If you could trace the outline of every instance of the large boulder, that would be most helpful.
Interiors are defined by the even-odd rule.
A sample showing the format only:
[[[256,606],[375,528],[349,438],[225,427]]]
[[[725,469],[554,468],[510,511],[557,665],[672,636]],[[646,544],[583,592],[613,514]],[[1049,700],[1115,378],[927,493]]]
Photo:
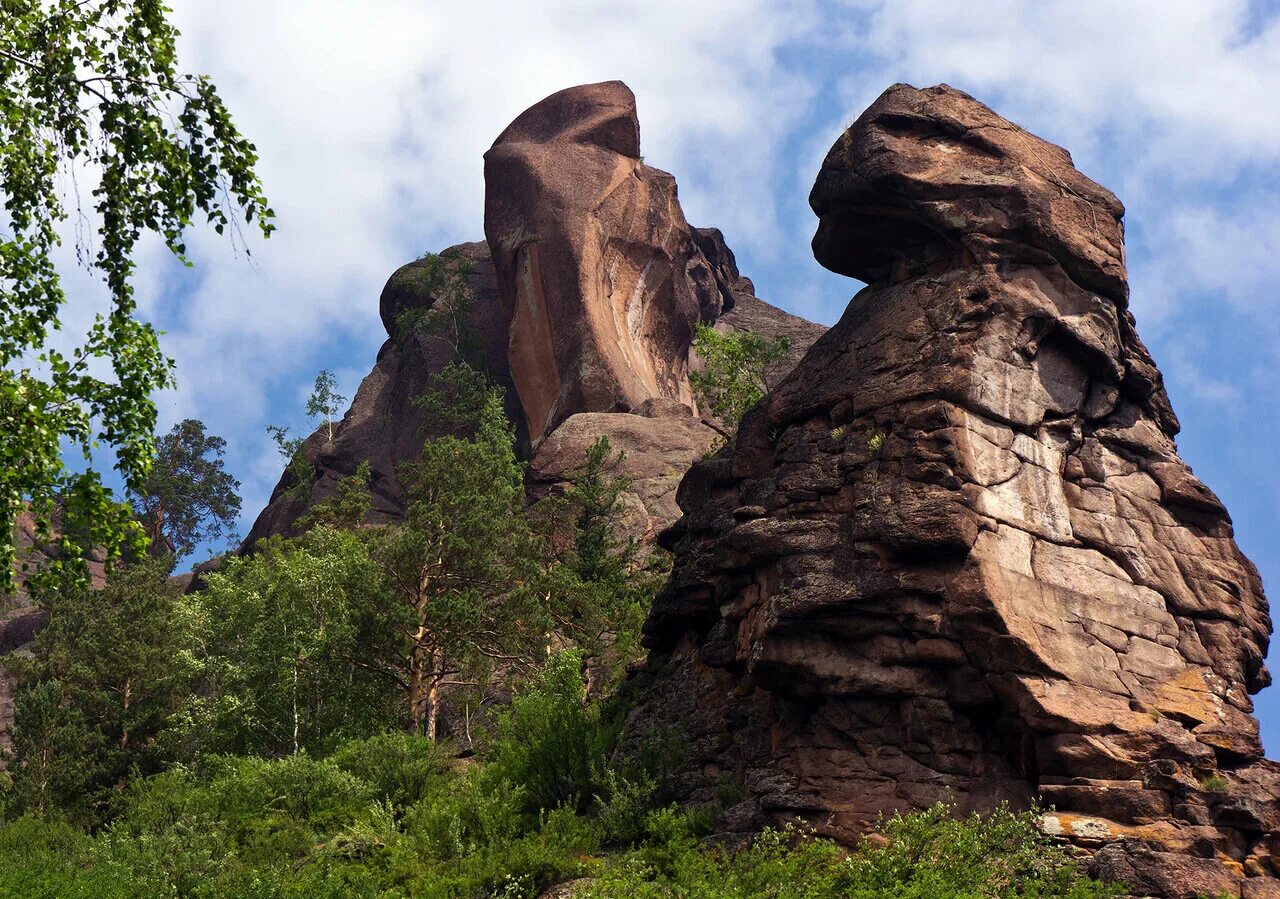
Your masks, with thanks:
[[[661,538],[675,551],[675,569],[645,628],[651,659],[638,680],[646,698],[629,723],[630,741],[680,732],[689,751],[680,790],[690,799],[709,798],[726,776],[745,784],[748,798],[725,817],[727,828],[800,817],[840,839],[853,840],[881,815],[949,800],[963,810],[1043,801],[1048,830],[1098,854],[1100,874],[1143,873],[1138,889],[1168,897],[1224,884],[1230,895],[1257,895],[1275,875],[1280,766],[1264,760],[1249,695],[1270,682],[1264,663],[1271,625],[1259,575],[1235,544],[1228,512],[1177,456],[1177,420],[1127,307],[1121,203],[1074,168],[1066,151],[1025,132],[959,90],[894,85],[839,138],[824,163],[810,199],[820,221],[813,248],[823,265],[870,282],[775,392],[748,414],[735,447],[692,468],[678,490],[684,517]]]
[[[714,319],[724,305],[720,287],[680,209],[673,176],[644,164],[639,153],[639,129],[634,94],[617,81],[569,88],[552,95],[517,117],[485,155],[485,233],[495,261],[500,293],[510,324],[510,364],[532,440],[536,442],[576,412],[630,412],[652,398],[669,398],[692,407],[695,403],[687,376],[689,350],[698,321]]]

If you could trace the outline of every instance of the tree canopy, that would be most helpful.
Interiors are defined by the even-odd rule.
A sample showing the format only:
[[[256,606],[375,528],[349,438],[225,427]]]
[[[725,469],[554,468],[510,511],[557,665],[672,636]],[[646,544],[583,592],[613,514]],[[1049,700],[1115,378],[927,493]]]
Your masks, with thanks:
[[[206,77],[180,72],[174,30],[162,0],[1,0],[0,5],[0,231],[0,434],[0,593],[13,588],[15,548],[11,524],[24,502],[29,502],[47,538],[56,509],[61,522],[61,558],[74,562],[96,544],[115,556],[126,543],[139,550],[144,539],[127,506],[117,501],[93,467],[95,445],[114,451],[114,465],[128,490],[141,491],[154,453],[155,391],[173,384],[173,364],[161,350],[157,330],[138,318],[132,283],[139,240],[156,233],[175,256],[187,265],[185,233],[198,218],[222,233],[243,218],[269,236],[273,217],[256,173],[257,151],[236,127],[214,84]],[[59,245],[74,232],[74,258],[103,282],[109,299],[83,335],[60,335],[66,302]],[[64,458],[67,447],[83,456],[88,467],[75,471]]]
[[[775,363],[786,357],[791,345],[785,337],[770,339],[751,331],[718,332],[711,325],[699,324],[696,330],[694,347],[702,362],[702,370],[691,373],[690,382],[711,413],[732,430],[736,429],[744,414],[771,389],[770,373]]]
[[[176,425],[159,441],[155,460],[141,489],[130,497],[134,509],[147,532],[153,554],[168,552],[180,558],[188,554],[202,541],[233,536],[240,511],[239,482],[224,470],[223,457],[226,444],[222,438],[207,433],[203,422],[187,418]]]

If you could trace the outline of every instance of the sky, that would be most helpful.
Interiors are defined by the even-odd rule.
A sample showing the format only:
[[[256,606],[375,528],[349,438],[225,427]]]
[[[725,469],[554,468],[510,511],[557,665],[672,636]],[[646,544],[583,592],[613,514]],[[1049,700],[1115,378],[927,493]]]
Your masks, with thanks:
[[[248,237],[248,253],[211,233],[196,232],[189,241],[194,269],[177,267],[154,243],[145,248],[138,278],[143,310],[165,331],[164,348],[177,360],[179,387],[160,398],[162,427],[192,416],[229,441],[228,466],[242,483],[246,532],[280,474],[280,461],[263,428],[270,422],[309,431],[302,409],[317,370],[332,369],[349,398],[385,337],[376,310],[381,287],[395,267],[425,252],[482,237],[482,154],[511,118],[549,93],[574,84],[621,78],[637,93],[645,161],[676,174],[686,216],[695,225],[720,227],[761,296],[791,311],[830,325],[861,284],[820,269],[808,249],[815,223],[806,198],[823,155],[842,130],[888,85],[950,83],[1072,153],[1078,167],[1125,201],[1133,310],[1183,424],[1180,453],[1232,510],[1239,542],[1274,593],[1280,590],[1280,466],[1274,465],[1280,437],[1280,113],[1280,0],[974,0],[712,0],[479,2],[372,0],[173,0],[185,68],[213,75],[241,128],[260,148],[262,176],[280,228],[268,242]],[[1280,756],[1279,686],[1256,698],[1268,751]]]

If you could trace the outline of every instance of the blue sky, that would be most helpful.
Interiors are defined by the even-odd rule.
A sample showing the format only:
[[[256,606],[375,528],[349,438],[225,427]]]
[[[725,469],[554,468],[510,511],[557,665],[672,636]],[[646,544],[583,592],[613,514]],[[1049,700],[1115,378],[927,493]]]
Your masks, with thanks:
[[[1180,452],[1232,510],[1239,540],[1273,591],[1280,591],[1280,471],[1274,463],[1280,439],[1280,319],[1280,3],[1239,0],[995,0],[959,4],[946,0],[738,0],[500,4],[372,0],[355,7],[340,0],[176,0],[187,67],[212,74],[262,156],[261,172],[279,219],[279,233],[266,243],[251,241],[252,261],[209,234],[191,240],[196,269],[177,268],[151,245],[139,274],[145,309],[167,333],[165,347],[177,359],[180,387],[161,399],[163,425],[194,415],[230,442],[229,465],[244,485],[246,530],[279,475],[279,461],[263,430],[267,422],[305,427],[301,409],[317,369],[334,369],[349,397],[384,339],[376,302],[386,275],[410,257],[482,235],[482,153],[512,117],[550,92],[573,84],[621,77],[638,95],[645,161],[675,173],[690,222],[721,227],[762,297],[821,322],[833,323],[860,284],[821,270],[808,252],[814,221],[805,199],[822,157],[836,136],[889,83],[952,83],[1073,153],[1077,166],[1126,202],[1132,301],[1140,332],[1161,366],[1183,427]],[[1280,687],[1257,697],[1266,745],[1280,755]]]

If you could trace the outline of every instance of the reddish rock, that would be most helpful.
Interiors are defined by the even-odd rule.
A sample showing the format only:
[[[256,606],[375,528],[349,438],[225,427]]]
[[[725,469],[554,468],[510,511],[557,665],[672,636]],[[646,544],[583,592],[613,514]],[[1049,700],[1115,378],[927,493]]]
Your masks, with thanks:
[[[627,501],[629,534],[647,541],[679,516],[673,494],[681,476],[709,447],[715,433],[696,417],[688,377],[692,331],[698,321],[788,338],[793,350],[775,374],[782,376],[826,329],[758,300],[718,229],[692,229],[683,218],[673,177],[640,162],[635,99],[624,84],[613,82],[561,90],[516,118],[486,155],[486,242],[463,244],[441,252],[467,264],[473,298],[467,330],[475,341],[479,362],[507,395],[508,412],[516,425],[533,498],[562,487],[592,441],[604,435],[630,458],[622,471],[634,480]],[[305,509],[332,496],[338,482],[366,459],[373,473],[373,521],[398,517],[403,497],[394,467],[417,456],[433,429],[413,400],[426,390],[430,377],[454,359],[454,347],[445,340],[401,333],[400,318],[407,311],[435,308],[421,259],[397,269],[381,292],[380,315],[389,337],[330,442],[325,428],[310,436],[301,451],[314,468],[314,484],[300,496],[286,473],[246,539],[245,548],[268,534],[288,534]]]
[[[678,484],[689,467],[721,440],[717,432],[694,416],[689,409],[670,400],[648,400],[634,413],[578,413],[565,420],[541,443],[528,468],[526,482],[531,499],[569,487],[568,478],[581,466],[590,446],[602,437],[608,439],[613,452],[623,454],[614,474],[625,475],[631,486],[620,496],[620,537],[636,539],[642,548],[655,544],[657,533],[680,517],[675,495]]]
[[[260,513],[245,542],[246,549],[263,536],[290,533],[294,522],[308,507],[331,497],[340,479],[352,475],[363,460],[371,466],[373,502],[371,520],[384,522],[399,516],[404,494],[395,473],[396,464],[419,456],[424,440],[435,432],[414,400],[426,391],[431,377],[455,359],[454,347],[443,338],[424,336],[418,328],[403,334],[396,321],[406,310],[431,309],[437,300],[421,275],[426,262],[420,259],[400,267],[388,280],[380,298],[380,313],[388,338],[380,349],[373,370],[365,377],[342,421],[335,424],[332,443],[323,427],[309,437],[301,450],[314,467],[314,484],[300,496],[287,470],[274,491],[267,507]],[[507,335],[499,304],[493,266],[485,243],[466,243],[445,250],[440,254],[470,268],[469,283],[474,299],[466,327],[477,345],[479,360],[496,383],[507,389],[510,412],[518,412],[506,362]]]
[[[839,838],[851,839],[882,814],[950,799],[964,809],[1051,799],[1061,837],[1097,850],[1103,872],[1141,871],[1141,890],[1168,897],[1221,887],[1238,896],[1249,846],[1275,832],[1280,768],[1263,758],[1249,695],[1270,682],[1263,663],[1272,626],[1258,573],[1236,547],[1226,510],[1176,454],[1177,420],[1127,307],[1121,203],[1074,168],[1067,151],[1034,137],[958,90],[897,85],[885,92],[832,147],[810,197],[820,222],[813,248],[823,265],[870,282],[778,388],[747,416],[733,451],[692,467],[677,494],[685,516],[662,537],[677,559],[645,629],[651,658],[638,683],[649,697],[630,721],[631,739],[652,739],[658,728],[687,733],[692,751],[685,796],[711,796],[704,770],[729,772],[748,788],[757,823],[801,817]],[[1207,794],[1200,785],[1209,776],[1223,778],[1226,793]]]
[[[573,87],[552,95],[520,115],[485,154],[485,233],[494,256],[500,293],[510,324],[510,366],[532,439],[536,443],[564,420],[577,412],[630,412],[652,398],[668,398],[692,407],[694,400],[688,380],[689,349],[697,322],[714,318],[724,305],[721,289],[680,209],[673,176],[644,164],[639,155],[639,129],[634,96],[621,81]]]

